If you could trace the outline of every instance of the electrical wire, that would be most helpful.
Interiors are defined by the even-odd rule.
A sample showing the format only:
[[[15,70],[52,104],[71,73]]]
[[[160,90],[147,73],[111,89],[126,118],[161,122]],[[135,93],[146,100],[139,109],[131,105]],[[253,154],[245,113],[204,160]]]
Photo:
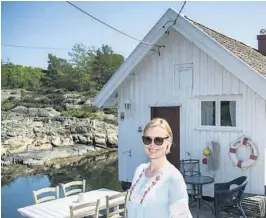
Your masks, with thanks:
[[[180,14],[182,11],[187,1],[184,1],[184,2],[177,16],[177,17],[174,22],[173,25],[175,25],[180,15]]]
[[[92,15],[80,8],[74,4],[68,1],[65,1],[69,4],[74,7],[78,10],[90,17],[106,26],[130,38],[145,44],[153,46],[162,47],[161,45],[155,45],[149,42],[144,41],[136,38],[116,28],[104,22]]]
[[[1,44],[2,46],[11,47],[22,48],[37,49],[53,50],[61,50],[70,51],[73,49],[61,48],[50,47],[34,46],[19,45],[7,44],[3,43]]]
[[[177,16],[175,20],[173,21],[167,21],[163,26],[164,29],[167,23],[168,25],[169,22],[173,22],[173,24],[169,26],[165,32],[166,33],[170,34],[169,33],[169,29],[174,25],[175,25],[184,7],[187,1],[184,1],[184,2],[180,10],[179,11]]]

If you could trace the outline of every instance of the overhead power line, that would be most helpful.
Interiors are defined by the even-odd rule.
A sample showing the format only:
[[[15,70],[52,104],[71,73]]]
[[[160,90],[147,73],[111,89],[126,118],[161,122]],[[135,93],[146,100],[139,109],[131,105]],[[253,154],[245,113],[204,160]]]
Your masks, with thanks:
[[[166,25],[167,24],[171,22],[174,22],[167,28],[166,33],[170,34],[169,33],[169,29],[174,25],[175,25],[184,7],[187,1],[184,1],[184,2],[180,10],[179,11],[177,16],[175,20],[173,21],[167,21],[163,26],[164,29]]]
[[[22,48],[35,49],[40,49],[44,50],[42,49],[49,50],[61,50],[70,51],[73,49],[61,48],[49,47],[35,46],[19,45],[6,44],[2,43],[1,45],[3,46],[10,47]]]
[[[104,22],[92,15],[80,8],[74,4],[68,1],[66,1],[66,2],[74,7],[78,10],[90,17],[106,26],[130,38],[145,44],[153,46],[162,47],[164,46],[156,45],[152,44],[152,43],[141,40],[134,37],[114,27]]]
[[[182,11],[186,3],[186,1],[184,1],[184,2],[177,16],[177,17],[174,22],[173,25],[175,25],[180,15],[180,14]]]

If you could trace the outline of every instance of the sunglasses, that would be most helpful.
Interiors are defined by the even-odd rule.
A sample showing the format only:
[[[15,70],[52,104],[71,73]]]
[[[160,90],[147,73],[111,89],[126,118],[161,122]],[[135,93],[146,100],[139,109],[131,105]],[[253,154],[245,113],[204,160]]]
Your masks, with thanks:
[[[142,136],[142,140],[145,145],[150,145],[153,141],[155,145],[161,146],[163,144],[165,139],[169,138],[169,136],[165,137],[158,137],[152,138],[148,136]]]

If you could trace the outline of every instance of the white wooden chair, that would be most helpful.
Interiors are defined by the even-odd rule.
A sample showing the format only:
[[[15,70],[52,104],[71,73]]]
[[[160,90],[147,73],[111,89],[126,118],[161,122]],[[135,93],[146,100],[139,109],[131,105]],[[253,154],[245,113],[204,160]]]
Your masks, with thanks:
[[[75,206],[74,205],[70,206],[70,218],[79,218],[83,217],[92,216],[95,218],[99,218],[99,209],[100,201],[99,199],[95,202],[85,203],[79,204]]]
[[[127,192],[123,192],[118,194],[110,196],[106,196],[106,218],[126,218],[127,214],[126,213],[126,200]],[[110,212],[111,209],[113,209],[113,212]],[[119,208],[121,206],[124,208]],[[122,213],[123,215],[120,214]]]
[[[64,197],[70,196],[70,195],[79,193],[84,192],[85,192],[86,182],[86,180],[82,180],[84,181],[74,181],[67,183],[63,184],[63,183],[60,184],[62,188]],[[82,188],[77,188],[71,189],[71,187],[75,187],[78,186],[82,186]]]
[[[56,187],[52,187],[44,188],[37,190],[38,191],[33,190],[33,196],[35,204],[37,204],[48,201],[58,199],[59,197],[59,188],[57,185]],[[47,193],[54,193],[54,195],[52,195],[41,197],[37,197],[42,194],[46,194]]]

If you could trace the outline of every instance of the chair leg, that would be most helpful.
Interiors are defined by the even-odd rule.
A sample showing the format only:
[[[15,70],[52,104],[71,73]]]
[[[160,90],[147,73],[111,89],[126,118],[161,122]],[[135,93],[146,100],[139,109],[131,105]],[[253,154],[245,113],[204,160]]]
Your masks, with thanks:
[[[220,214],[221,210],[219,206],[214,204],[214,212],[215,218],[220,218]]]
[[[239,210],[240,210],[242,215],[243,215],[244,218],[247,218],[244,211],[242,207],[242,206],[241,202],[238,206]]]

